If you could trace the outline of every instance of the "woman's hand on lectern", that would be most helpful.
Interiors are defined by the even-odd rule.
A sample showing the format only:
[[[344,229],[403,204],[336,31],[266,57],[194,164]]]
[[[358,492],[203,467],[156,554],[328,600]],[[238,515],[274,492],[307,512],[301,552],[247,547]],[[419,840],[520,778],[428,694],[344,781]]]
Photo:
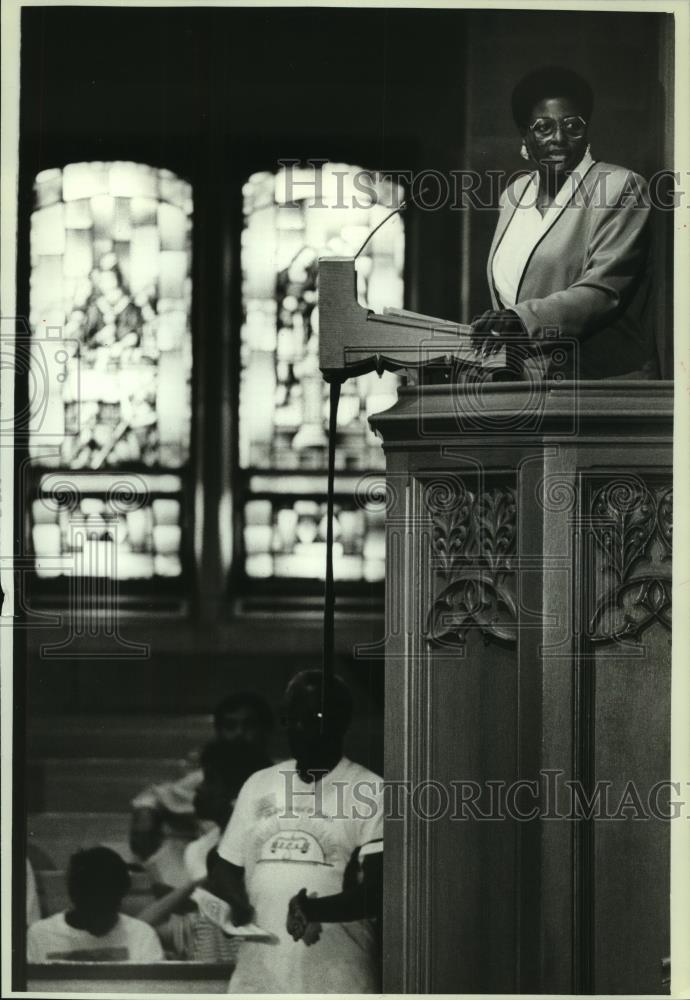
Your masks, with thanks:
[[[525,335],[526,331],[519,316],[513,310],[488,310],[471,323],[471,331],[472,345],[477,353],[487,357],[501,349],[508,341],[518,336]]]

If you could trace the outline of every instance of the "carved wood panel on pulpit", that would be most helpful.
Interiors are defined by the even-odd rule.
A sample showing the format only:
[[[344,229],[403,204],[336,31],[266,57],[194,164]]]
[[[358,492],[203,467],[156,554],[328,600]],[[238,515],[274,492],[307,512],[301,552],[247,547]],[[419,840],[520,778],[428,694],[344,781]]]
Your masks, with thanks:
[[[581,774],[590,802],[601,803],[605,811],[579,828],[580,890],[583,968],[581,985],[598,993],[659,992],[661,960],[669,953],[670,893],[670,745],[672,486],[669,476],[612,470],[584,476],[581,482],[582,538],[581,560],[588,573],[583,595],[585,632],[579,671],[579,747]]]
[[[494,638],[514,645],[516,641],[517,608],[514,560],[517,531],[517,512],[514,486],[499,485],[471,488],[459,477],[452,486],[432,482],[425,488],[425,500],[432,522],[433,564],[440,582],[429,612],[428,633],[431,642],[465,644],[469,630],[475,628],[488,640]]]
[[[514,956],[503,947],[503,941],[513,939],[517,930],[513,884],[517,826],[506,813],[501,796],[516,778],[518,647],[517,567],[519,526],[515,471],[500,468],[416,474],[411,482],[416,528],[413,545],[418,575],[414,590],[419,612],[420,636],[414,648],[420,664],[414,671],[420,687],[415,698],[428,739],[419,747],[413,784],[429,781],[446,790],[448,807],[438,819],[420,824],[419,835],[440,865],[444,858],[450,866],[445,879],[431,874],[414,905],[424,913],[425,966],[418,971],[415,987],[421,990],[473,991],[479,981],[487,992],[513,991],[516,987]],[[459,948],[448,949],[447,919],[453,911]],[[456,906],[457,893],[462,892],[465,905]]]

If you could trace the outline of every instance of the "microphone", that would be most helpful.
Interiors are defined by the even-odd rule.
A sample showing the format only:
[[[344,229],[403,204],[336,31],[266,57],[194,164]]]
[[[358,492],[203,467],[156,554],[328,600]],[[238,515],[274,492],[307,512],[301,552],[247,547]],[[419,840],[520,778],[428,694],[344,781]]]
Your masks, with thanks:
[[[355,255],[354,260],[356,261],[369,242],[378,230],[388,222],[394,215],[399,214],[406,210],[409,204],[409,199],[404,199],[399,206],[390,212],[368,235]],[[420,197],[424,195],[428,189],[428,187],[420,191]]]

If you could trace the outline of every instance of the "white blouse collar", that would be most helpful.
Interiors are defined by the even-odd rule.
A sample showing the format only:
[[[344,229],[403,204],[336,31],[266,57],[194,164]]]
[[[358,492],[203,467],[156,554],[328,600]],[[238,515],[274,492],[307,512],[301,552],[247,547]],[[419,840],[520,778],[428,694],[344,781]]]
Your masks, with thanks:
[[[593,164],[595,162],[592,157],[588,147],[583,157],[574,168],[556,195],[553,202],[548,208],[545,214],[545,218],[551,209],[563,207],[571,198],[578,186],[581,180]],[[535,172],[533,181],[535,190],[535,205],[536,203],[536,196],[539,191],[541,180],[539,173]]]

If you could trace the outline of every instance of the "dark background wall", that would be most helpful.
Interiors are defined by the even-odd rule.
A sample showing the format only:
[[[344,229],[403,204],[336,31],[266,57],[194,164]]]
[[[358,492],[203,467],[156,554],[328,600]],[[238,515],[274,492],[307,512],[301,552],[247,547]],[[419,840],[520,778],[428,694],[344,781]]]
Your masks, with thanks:
[[[277,158],[322,157],[389,171],[518,170],[520,142],[509,115],[509,95],[516,78],[535,65],[561,60],[588,75],[598,96],[591,143],[596,157],[623,163],[647,175],[669,163],[668,108],[662,84],[667,27],[663,16],[647,14],[308,9],[189,8],[32,8],[23,11],[20,176],[19,302],[28,313],[28,226],[33,178],[39,170],[85,159],[132,159],[167,167],[189,178],[195,190],[195,301],[196,401],[193,474],[204,486],[204,538],[188,615],[168,616],[145,605],[121,627],[132,640],[150,643],[150,657],[142,661],[96,657],[99,641],[78,637],[61,658],[48,659],[40,648],[69,630],[67,619],[55,630],[29,629],[27,644],[28,707],[31,712],[199,712],[224,692],[251,685],[275,701],[293,669],[319,664],[319,614],[296,617],[278,612],[263,618],[236,616],[218,558],[217,513],[224,468],[234,469],[232,416],[219,435],[225,378],[234,407],[237,369],[219,374],[219,342],[236,345],[239,329],[238,259],[241,183],[251,171],[276,168]],[[496,213],[410,210],[408,216],[407,305],[435,315],[470,317],[489,304],[483,269]],[[341,619],[338,631],[339,667],[352,682],[362,720],[351,754],[381,767],[381,657],[353,655],[355,643],[378,641],[383,635],[382,611],[369,603],[365,612]]]

